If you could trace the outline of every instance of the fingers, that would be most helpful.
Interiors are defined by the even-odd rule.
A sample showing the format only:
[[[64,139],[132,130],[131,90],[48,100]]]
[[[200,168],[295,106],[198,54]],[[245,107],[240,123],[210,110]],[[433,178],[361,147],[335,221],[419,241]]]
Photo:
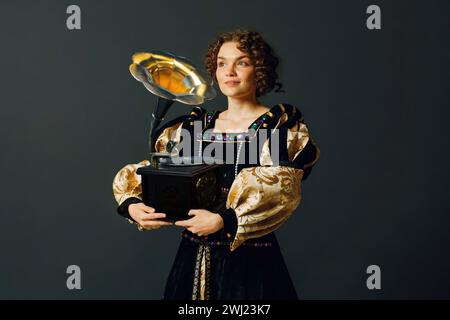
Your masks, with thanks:
[[[185,227],[187,228],[193,225],[193,224],[195,217],[192,218],[187,220],[179,220],[175,222],[175,224],[176,226]],[[188,213],[189,216],[195,216],[197,210],[190,210]]]
[[[145,221],[149,220],[162,219],[166,218],[166,214],[162,213],[142,213],[141,215],[141,219]]]
[[[173,225],[173,223],[172,222],[160,221],[145,221],[140,224],[143,228],[147,229],[151,229],[160,228],[158,227]]]
[[[192,209],[188,212],[189,217],[190,216],[195,216],[198,212],[200,210]]]
[[[137,216],[137,220],[138,222],[143,228],[148,229],[153,229],[158,228],[162,226],[166,226],[173,225],[173,222],[160,220],[158,219],[164,219],[168,216],[164,213],[155,213],[154,211],[155,209],[144,205],[139,208],[140,210]]]
[[[155,212],[155,209],[152,207],[148,206],[141,202],[141,203],[134,204],[130,205],[130,207],[133,206],[140,211],[143,211],[147,213],[151,213]]]
[[[196,226],[198,223],[198,218],[196,217],[191,218],[186,220],[179,220],[175,222],[175,225],[188,228],[191,227]]]
[[[185,220],[183,221],[177,221],[176,220],[175,225],[183,227],[187,228],[186,229],[194,234],[196,234],[199,236],[204,236],[209,234],[210,232],[199,226],[195,225],[195,223],[191,223],[191,221],[189,220]]]
[[[169,225],[173,225],[173,223],[169,221],[166,221],[155,220],[151,221],[143,221],[142,224],[144,226],[158,226]]]
[[[166,214],[162,213],[150,213],[152,214],[143,213],[141,217],[141,222],[140,224],[144,227],[156,227],[172,225],[174,224],[173,222],[169,221],[158,220],[158,219],[162,219],[166,217]]]
[[[188,219],[190,220],[180,220],[175,222],[175,225],[178,226],[184,227],[188,228],[188,227],[192,226],[192,222],[191,220],[193,219]]]
[[[173,225],[173,222],[169,221],[159,220],[160,219],[164,219],[167,215],[163,213],[151,213],[153,214],[142,213],[140,221],[140,224],[144,227],[151,227],[160,226]]]
[[[156,210],[152,207],[147,206],[143,204],[142,205],[142,210],[146,212],[147,213],[154,213],[155,211]]]
[[[186,229],[188,230],[194,234],[198,235],[199,236],[206,236],[212,233],[206,230],[202,229],[200,229],[195,227],[191,227]]]

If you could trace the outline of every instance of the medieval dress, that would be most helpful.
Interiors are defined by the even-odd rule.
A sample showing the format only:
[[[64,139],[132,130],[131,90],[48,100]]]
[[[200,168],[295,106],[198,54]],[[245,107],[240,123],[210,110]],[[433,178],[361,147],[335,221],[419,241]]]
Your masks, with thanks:
[[[319,157],[319,149],[313,141],[299,109],[287,104],[277,104],[254,121],[245,133],[224,133],[214,132],[215,122],[221,111],[209,112],[197,106],[189,114],[176,118],[162,126],[155,134],[155,148],[157,152],[178,152],[174,146],[179,145],[181,128],[188,130],[192,135],[192,153],[201,152],[211,143],[222,150],[221,156],[225,159],[227,151],[232,146],[234,162],[230,163],[229,158],[220,169],[221,204],[215,212],[223,218],[224,228],[207,236],[198,236],[185,229],[181,234],[181,241],[171,270],[168,276],[162,300],[245,300],[274,299],[292,300],[299,299],[283,258],[274,232],[288,219],[301,202],[301,182],[307,178]],[[140,167],[149,165],[149,161],[145,160],[139,163],[127,165],[118,172],[113,181],[113,190],[118,206],[118,213],[142,229],[128,214],[128,205],[142,201],[141,176],[135,172]],[[194,137],[194,123],[201,123],[202,131]],[[272,147],[275,132],[279,141],[276,149]],[[256,161],[249,155],[257,153]],[[280,153],[275,158],[273,149]],[[187,156],[181,152],[177,153],[182,156]],[[266,131],[265,135],[257,134]]]

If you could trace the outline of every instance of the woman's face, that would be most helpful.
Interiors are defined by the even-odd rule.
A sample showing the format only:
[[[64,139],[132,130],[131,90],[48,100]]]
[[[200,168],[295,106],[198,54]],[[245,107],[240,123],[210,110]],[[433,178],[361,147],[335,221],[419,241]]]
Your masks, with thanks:
[[[256,84],[254,70],[255,70],[248,55],[237,48],[237,42],[226,42],[221,47],[218,53],[217,62],[216,76],[220,89],[225,96],[237,98],[254,98],[256,95]]]

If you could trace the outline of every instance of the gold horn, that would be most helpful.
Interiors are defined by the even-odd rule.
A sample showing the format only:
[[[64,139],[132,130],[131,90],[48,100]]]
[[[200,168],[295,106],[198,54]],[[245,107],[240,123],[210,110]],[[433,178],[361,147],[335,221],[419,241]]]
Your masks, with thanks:
[[[156,95],[157,99],[156,107],[153,112],[150,127],[149,145],[150,153],[150,159],[160,154],[154,154],[153,136],[159,124],[164,118],[170,106],[176,101],[189,105],[195,105],[202,104],[207,100],[213,99],[216,95],[216,92],[212,85],[212,81],[206,81],[207,77],[203,76],[193,65],[189,60],[184,57],[176,56],[168,52],[154,50],[149,52],[141,52],[135,53],[132,57],[132,63],[129,68],[130,72],[134,78],[143,84],[147,90]]]
[[[186,58],[177,56],[167,52],[159,51],[152,51],[150,52],[143,52],[135,53],[132,57],[133,62],[130,66],[130,71],[134,78],[139,81],[152,93],[162,98],[183,103],[183,104],[194,105],[202,104],[207,100],[213,99],[217,94],[211,84],[207,82],[205,78]]]

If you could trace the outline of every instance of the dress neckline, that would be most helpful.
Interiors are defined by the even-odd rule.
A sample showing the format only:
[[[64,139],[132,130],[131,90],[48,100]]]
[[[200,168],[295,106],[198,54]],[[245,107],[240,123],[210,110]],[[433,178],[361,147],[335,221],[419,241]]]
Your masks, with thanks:
[[[264,123],[264,120],[268,118],[272,118],[274,114],[274,109],[278,107],[279,109],[279,105],[274,105],[276,106],[272,106],[269,110],[262,114],[253,121],[249,126],[245,132],[224,132],[214,131],[214,133],[217,134],[243,134],[247,133],[251,129],[258,130],[260,126]],[[212,129],[214,130],[215,124],[218,117],[223,111],[221,110],[216,110],[212,116],[209,123],[204,130],[208,129]]]

